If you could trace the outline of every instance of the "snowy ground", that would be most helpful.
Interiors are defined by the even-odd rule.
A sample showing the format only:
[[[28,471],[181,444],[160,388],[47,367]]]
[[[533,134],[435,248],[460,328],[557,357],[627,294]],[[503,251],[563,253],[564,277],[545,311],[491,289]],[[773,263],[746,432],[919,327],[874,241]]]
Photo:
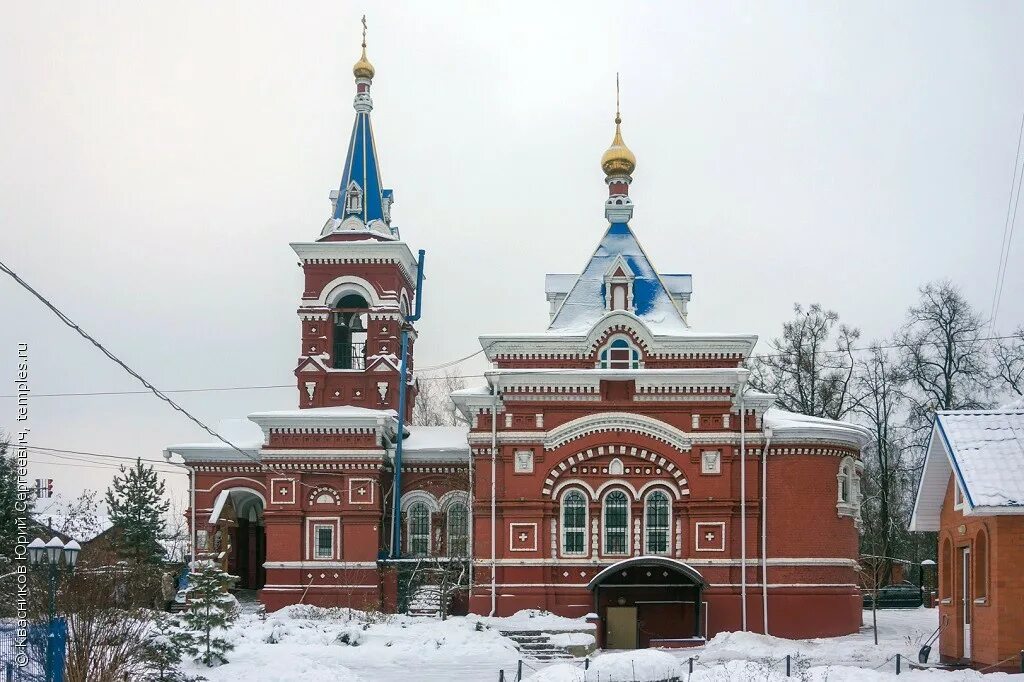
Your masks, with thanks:
[[[248,682],[461,682],[490,682],[498,679],[498,669],[505,669],[505,679],[512,682],[520,655],[514,644],[496,630],[588,630],[584,621],[525,612],[507,619],[451,618],[444,622],[397,616],[369,615],[343,609],[326,610],[299,606],[269,614],[264,621],[254,614],[244,613],[228,635],[237,648],[229,654],[230,663],[214,669],[188,668],[214,682],[243,681]],[[785,654],[793,656],[794,677],[823,682],[924,679],[937,682],[977,679],[1024,682],[1024,675],[981,675],[973,672],[907,671],[896,679],[893,657],[898,652],[911,661],[937,623],[936,610],[918,609],[879,612],[879,646],[874,646],[871,628],[865,627],[857,634],[837,638],[810,640],[788,640],[746,633],[720,633],[704,647],[670,652],[652,650],[598,654],[585,677],[581,662],[544,665],[527,659],[523,672],[529,682],[628,682],[660,679],[675,675],[686,681],[689,656],[697,657],[692,682],[740,682],[752,679],[783,682]],[[870,623],[870,613],[865,613],[865,622]],[[937,645],[931,659],[937,659]]]

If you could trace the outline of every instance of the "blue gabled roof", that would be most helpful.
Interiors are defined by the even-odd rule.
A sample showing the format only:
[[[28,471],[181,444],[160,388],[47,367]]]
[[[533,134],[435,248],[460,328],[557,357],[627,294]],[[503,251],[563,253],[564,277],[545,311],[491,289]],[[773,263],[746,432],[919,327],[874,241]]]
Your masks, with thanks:
[[[609,312],[605,305],[605,277],[612,265],[620,256],[629,267],[633,278],[633,313],[639,318],[656,334],[684,333],[689,329],[669,292],[627,223],[611,223],[587,264],[557,311],[548,328],[549,332],[586,334],[598,320]]]
[[[339,196],[333,216],[337,219],[343,219],[352,215],[359,216],[366,225],[375,220],[385,221],[384,196],[391,197],[392,191],[382,187],[379,166],[369,112],[357,112],[354,124],[339,191]],[[353,180],[358,185],[363,197],[361,209],[358,213],[347,211],[346,194]]]

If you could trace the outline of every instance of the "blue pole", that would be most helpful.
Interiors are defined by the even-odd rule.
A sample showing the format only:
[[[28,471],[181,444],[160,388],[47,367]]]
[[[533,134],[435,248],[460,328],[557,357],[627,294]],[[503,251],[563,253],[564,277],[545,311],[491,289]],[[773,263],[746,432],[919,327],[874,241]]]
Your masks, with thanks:
[[[401,347],[399,399],[397,422],[397,437],[395,454],[393,484],[393,511],[390,558],[398,558],[401,554],[401,471],[404,436],[407,389],[408,379],[408,354],[409,324],[416,322],[421,316],[422,298],[423,271],[425,251],[421,249],[418,253],[417,279],[415,297],[415,313],[406,316],[401,333]]]

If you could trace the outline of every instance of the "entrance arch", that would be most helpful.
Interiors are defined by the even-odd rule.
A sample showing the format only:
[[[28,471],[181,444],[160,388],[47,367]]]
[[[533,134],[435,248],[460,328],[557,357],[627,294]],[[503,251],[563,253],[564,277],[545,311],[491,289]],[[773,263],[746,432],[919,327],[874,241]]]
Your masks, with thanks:
[[[209,522],[216,527],[213,552],[224,554],[221,563],[225,570],[239,578],[235,588],[255,590],[263,588],[265,581],[266,541],[264,522],[265,499],[261,493],[250,488],[236,487],[221,491],[216,499]]]
[[[696,569],[682,561],[662,556],[641,556],[622,560],[603,569],[588,583],[588,589],[594,593],[594,610],[601,622],[600,632],[603,647],[610,649],[685,646],[702,642],[702,593],[708,584]]]

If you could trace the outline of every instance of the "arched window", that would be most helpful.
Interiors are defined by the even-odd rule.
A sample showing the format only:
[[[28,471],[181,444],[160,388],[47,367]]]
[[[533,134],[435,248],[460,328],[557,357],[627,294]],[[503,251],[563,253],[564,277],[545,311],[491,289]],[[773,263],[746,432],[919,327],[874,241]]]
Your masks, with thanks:
[[[618,458],[613,458],[609,464],[608,473],[611,475],[619,476],[623,474],[624,468],[622,461]]]
[[[838,502],[843,503],[851,503],[851,484],[849,468],[845,461],[841,464],[838,476]]]
[[[604,501],[604,554],[628,554],[629,517],[627,496],[622,491],[616,490],[608,493]]]
[[[338,369],[365,369],[365,351],[367,316],[368,303],[360,294],[346,294],[335,303],[333,345],[333,368]]]
[[[670,527],[670,506],[668,496],[658,489],[647,496],[645,513],[646,531],[645,554],[668,554],[670,545],[669,541]]]
[[[431,513],[425,502],[415,502],[409,507],[408,516],[408,544],[410,554],[414,556],[426,556],[430,554],[431,538]]]
[[[622,310],[626,309],[627,287],[623,284],[618,284],[613,286],[612,293],[612,310]]]
[[[460,502],[449,505],[447,512],[447,543],[448,555],[458,557],[468,556],[467,546],[468,538],[468,513],[466,504]]]
[[[638,350],[634,347],[625,338],[615,338],[601,351],[600,358],[600,362],[601,368],[608,369],[637,369],[640,365],[640,356]]]
[[[952,573],[953,555],[952,544],[949,538],[944,538],[942,545],[942,553],[940,559],[941,568],[940,583],[940,597],[944,599],[948,599],[952,597]]]
[[[574,489],[566,493],[562,500],[562,553],[569,555],[586,555],[587,521],[587,502],[582,492]]]
[[[988,540],[986,531],[983,528],[978,534],[974,543],[973,553],[974,563],[973,580],[974,584],[973,591],[973,595],[975,599],[987,598],[988,594],[987,586],[988,570]]]
[[[345,205],[346,213],[362,213],[362,192],[358,184],[353,180],[347,188],[345,198]]]

